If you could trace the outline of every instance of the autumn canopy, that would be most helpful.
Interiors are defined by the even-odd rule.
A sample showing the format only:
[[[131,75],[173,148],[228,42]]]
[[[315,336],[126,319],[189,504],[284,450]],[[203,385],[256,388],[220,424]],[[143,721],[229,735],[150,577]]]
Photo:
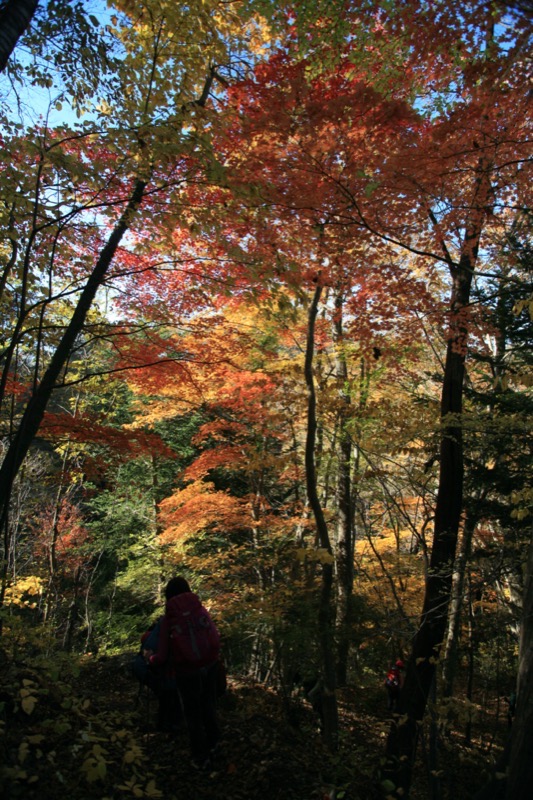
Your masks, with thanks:
[[[327,797],[452,798],[498,797],[519,800],[531,796],[533,716],[531,483],[532,191],[531,9],[529,2],[428,0],[331,2],[104,0],[0,1],[0,526],[0,662],[9,678],[0,693],[0,731],[10,755],[0,777],[15,799],[43,781],[53,758],[27,754],[44,728],[40,714],[56,680],[44,663],[52,651],[71,665],[134,653],[144,626],[159,613],[165,580],[183,573],[208,606],[222,632],[229,676],[279,697],[280,715],[291,721],[306,681],[320,686],[320,731],[307,732],[346,773],[331,772]],[[161,795],[156,776],[138,784],[141,754],[130,744],[115,783],[105,746],[85,752],[78,798]],[[379,750],[357,765],[345,715],[367,713],[370,705]],[[396,716],[385,715],[383,672],[399,656],[407,664]],[[453,777],[465,748],[472,748],[472,768],[459,791]],[[519,698],[509,734],[503,697]],[[39,648],[44,672],[25,671]],[[108,731],[98,742],[121,740]]]

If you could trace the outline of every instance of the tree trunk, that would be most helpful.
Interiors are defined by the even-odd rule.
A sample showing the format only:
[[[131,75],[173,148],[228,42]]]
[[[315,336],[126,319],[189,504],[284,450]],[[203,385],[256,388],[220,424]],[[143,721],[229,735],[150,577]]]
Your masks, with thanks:
[[[0,12],[0,71],[4,70],[7,64],[8,60],[18,41],[29,25],[33,17],[38,5],[38,0],[8,0]]]
[[[340,291],[335,299],[334,340],[336,345],[335,362],[335,372],[339,386],[338,393],[339,401],[338,424],[339,428],[338,447],[337,507],[336,557],[337,587],[336,628],[337,632],[337,685],[346,685],[347,677],[350,637],[350,624],[354,569],[353,546],[353,515],[351,499],[351,469],[352,439],[347,427],[350,414],[350,397],[347,390],[348,372],[343,345],[342,297]]]
[[[450,303],[450,328],[445,361],[440,410],[442,430],[440,444],[440,469],[435,513],[433,543],[425,588],[423,607],[418,630],[415,636],[400,699],[397,718],[392,722],[387,740],[385,764],[382,775],[391,796],[406,799],[409,795],[420,727],[423,720],[439,654],[446,633],[448,610],[451,595],[453,569],[463,501],[463,476],[464,470],[462,424],[463,385],[468,331],[466,317],[480,240],[486,213],[487,200],[490,195],[489,165],[480,160],[478,167],[476,192],[464,238],[459,263],[454,263],[448,255],[452,284]]]
[[[71,319],[54,353],[41,381],[29,399],[20,422],[7,450],[0,472],[0,526],[3,530],[8,518],[9,503],[13,483],[41,423],[49,400],[62,370],[69,357],[76,338],[82,330],[88,312],[99,287],[102,283],[122,238],[130,226],[134,214],[141,202],[146,185],[143,181],[137,180],[128,204],[112,232],[81,294]]]
[[[338,716],[334,649],[332,601],[333,587],[333,555],[327,525],[318,495],[315,461],[315,450],[317,425],[316,412],[316,397],[313,372],[314,335],[317,312],[322,290],[318,284],[310,308],[304,371],[308,392],[307,432],[305,454],[306,479],[308,499],[316,521],[318,541],[327,557],[322,560],[322,583],[318,615],[320,649],[322,664],[322,692],[323,734],[326,744],[332,749],[336,749],[338,736]]]
[[[78,608],[81,571],[80,566],[76,570],[74,578],[73,596],[69,606],[63,641],[63,649],[69,652],[72,650],[73,639]]]
[[[468,711],[465,729],[465,746],[470,747],[472,738],[472,705],[474,682],[475,660],[475,638],[474,634],[475,626],[474,598],[472,594],[472,584],[470,574],[468,577],[468,668],[467,677],[466,698],[468,702]]]
[[[451,605],[444,654],[442,676],[443,686],[442,693],[444,697],[451,697],[453,693],[453,686],[457,663],[457,657],[460,634],[460,626],[462,614],[465,586],[466,568],[470,556],[472,537],[476,522],[469,515],[464,526],[459,553],[455,563],[452,579],[452,590]]]
[[[437,702],[437,674],[435,671],[435,677],[431,689],[431,701],[429,741],[428,754],[429,780],[429,792],[430,796],[429,800],[442,800],[442,787],[441,774],[439,768],[439,731],[436,708]]]
[[[530,798],[533,785],[533,620],[533,536],[530,545],[526,570],[520,645],[516,712],[512,728],[510,757],[507,781],[507,800],[526,800]]]

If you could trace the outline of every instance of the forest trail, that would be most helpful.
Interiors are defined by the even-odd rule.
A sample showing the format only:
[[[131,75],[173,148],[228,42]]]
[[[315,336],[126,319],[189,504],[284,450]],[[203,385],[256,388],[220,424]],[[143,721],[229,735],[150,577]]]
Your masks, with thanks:
[[[210,771],[201,774],[191,767],[186,732],[182,730],[173,736],[155,731],[156,702],[146,689],[139,695],[137,682],[129,676],[126,657],[87,658],[70,677],[65,666],[50,672],[50,665],[9,664],[4,703],[1,741],[3,766],[0,771],[5,799],[52,800],[65,795],[71,800],[115,800],[131,798],[160,798],[168,800],[370,800],[377,796],[373,779],[388,726],[384,699],[378,689],[374,697],[352,689],[340,693],[341,740],[338,753],[332,755],[322,744],[315,714],[307,703],[294,699],[289,703],[290,725],[279,694],[262,685],[230,676],[227,694],[221,698],[219,712],[224,744]],[[472,751],[466,759],[457,746],[453,748],[454,763],[444,770],[455,785],[444,796],[461,800],[471,797],[471,789],[479,785],[481,762]],[[413,786],[412,800],[426,800],[427,788]]]
[[[371,766],[374,755],[371,739],[379,747],[379,735],[370,716],[361,730],[362,718],[350,720],[347,711],[342,712],[345,737],[350,737],[357,721],[359,746],[351,745],[333,757],[322,745],[314,713],[308,705],[293,703],[293,725],[286,721],[279,696],[261,685],[229,677],[228,691],[220,701],[219,712],[223,745],[210,771],[202,774],[191,768],[186,730],[171,735],[155,731],[156,699],[145,689],[139,694],[137,682],[129,676],[124,657],[111,657],[98,660],[86,660],[78,674],[68,678],[62,670],[58,680],[27,664],[10,666],[2,746],[1,780],[5,799],[52,800],[65,795],[71,800],[115,800],[132,797],[171,800],[321,800],[333,798],[372,798]],[[17,692],[35,700],[33,705],[11,704],[10,699],[16,697],[15,685],[24,687]]]
[[[368,774],[364,776],[364,761],[358,748],[350,748],[351,756],[333,757],[322,745],[315,715],[309,705],[296,701],[291,704],[291,725],[287,721],[279,694],[251,681],[229,677],[227,694],[219,700],[219,715],[222,732],[222,746],[209,772],[199,773],[191,768],[186,731],[182,729],[175,736],[155,731],[156,702],[150,692],[144,689],[138,697],[137,684],[129,678],[125,669],[120,667],[116,679],[110,680],[110,672],[118,670],[111,661],[98,664],[79,680],[94,707],[110,702],[115,714],[131,721],[138,733],[138,740],[150,765],[150,770],[164,799],[227,800],[320,800],[331,797],[372,798],[371,764],[372,752],[369,743],[373,737],[379,748],[379,731],[375,727],[375,719],[367,717],[364,733],[360,728],[359,734],[366,753]],[[355,722],[345,709],[343,716],[346,731],[353,729]],[[356,773],[359,792],[356,796],[350,791]],[[357,722],[359,729],[364,719],[358,718]]]

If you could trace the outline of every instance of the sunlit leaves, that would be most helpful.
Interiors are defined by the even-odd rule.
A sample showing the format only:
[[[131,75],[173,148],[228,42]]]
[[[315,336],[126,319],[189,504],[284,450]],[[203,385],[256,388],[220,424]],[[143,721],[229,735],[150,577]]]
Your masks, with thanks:
[[[105,779],[107,772],[106,750],[98,744],[94,744],[83,762],[81,766],[81,770],[88,782],[91,783]]]
[[[36,689],[35,682],[24,678],[23,682],[23,686],[20,690],[20,700],[22,709],[26,714],[31,715],[34,710],[37,703]]]
[[[140,122],[149,119],[155,114],[171,110],[180,115],[186,104],[199,98],[211,64],[221,68],[232,68],[232,59],[239,59],[245,52],[244,42],[249,41],[255,50],[260,42],[262,22],[249,20],[252,15],[249,5],[242,2],[223,3],[218,0],[194,0],[185,6],[173,3],[147,2],[140,3],[117,2],[116,6],[126,14],[127,24],[123,26],[120,18],[114,18],[114,30],[126,53],[123,66],[126,73],[130,71],[136,78],[130,85],[130,98],[123,98],[127,108],[133,110],[132,103],[142,98],[143,103],[137,105]]]
[[[242,527],[249,527],[252,523],[250,502],[245,498],[232,497],[229,492],[216,492],[212,483],[205,481],[196,481],[164,500],[161,505],[161,521],[165,531],[160,538],[162,544],[177,544],[204,531],[213,530],[223,532]]]

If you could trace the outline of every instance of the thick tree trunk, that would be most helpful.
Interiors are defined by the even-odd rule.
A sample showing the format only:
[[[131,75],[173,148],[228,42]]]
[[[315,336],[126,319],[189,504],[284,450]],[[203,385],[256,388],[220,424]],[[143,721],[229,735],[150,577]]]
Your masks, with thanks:
[[[452,571],[461,510],[463,472],[462,431],[458,422],[462,407],[462,385],[464,370],[464,357],[449,343],[448,347],[442,397],[442,418],[451,420],[444,427],[440,450],[440,473],[434,529],[434,537],[420,625],[415,637],[398,708],[398,719],[392,723],[387,743],[384,776],[394,787],[391,795],[406,798],[409,794],[420,726],[423,719],[435,670],[435,663],[446,632],[447,612],[452,586]]]
[[[318,284],[310,307],[304,371],[308,394],[307,432],[305,454],[306,480],[309,503],[314,515],[320,547],[324,550],[328,557],[322,561],[322,584],[318,614],[319,636],[322,665],[322,696],[323,734],[326,744],[332,749],[336,749],[338,736],[338,712],[336,692],[336,682],[334,648],[332,595],[333,591],[333,558],[327,525],[318,495],[315,460],[316,433],[317,429],[316,406],[316,397],[313,371],[314,335],[318,306],[323,288]]]
[[[6,0],[0,11],[0,71],[4,70],[7,64],[8,60],[18,41],[29,25],[37,8],[39,0]]]
[[[392,722],[387,741],[385,765],[382,773],[390,795],[406,800],[409,795],[420,727],[423,720],[439,654],[446,633],[448,612],[451,595],[453,569],[463,501],[463,474],[464,470],[462,424],[463,387],[468,330],[466,319],[471,287],[490,189],[488,166],[481,159],[478,165],[478,180],[469,223],[466,229],[459,264],[454,264],[448,254],[452,283],[450,306],[450,326],[445,363],[440,407],[442,431],[440,445],[440,467],[434,526],[433,541],[421,618],[414,640],[400,699],[397,718]]]
[[[6,524],[12,487],[14,481],[42,421],[48,402],[63,368],[69,357],[76,338],[82,330],[88,312],[98,289],[102,283],[122,238],[131,225],[132,218],[142,199],[146,183],[138,179],[126,208],[111,234],[81,294],[71,319],[54,353],[41,381],[30,398],[14,436],[10,443],[0,470],[0,526],[2,530]]]

